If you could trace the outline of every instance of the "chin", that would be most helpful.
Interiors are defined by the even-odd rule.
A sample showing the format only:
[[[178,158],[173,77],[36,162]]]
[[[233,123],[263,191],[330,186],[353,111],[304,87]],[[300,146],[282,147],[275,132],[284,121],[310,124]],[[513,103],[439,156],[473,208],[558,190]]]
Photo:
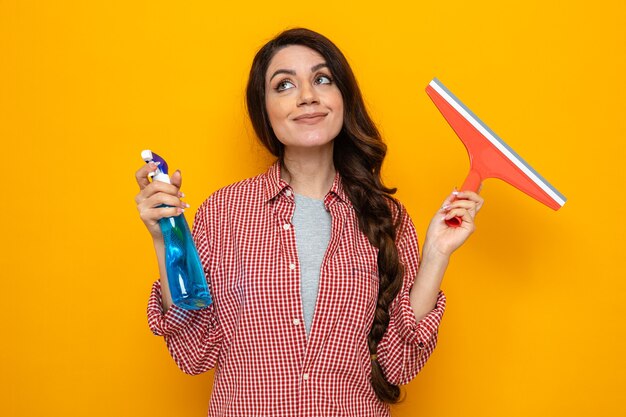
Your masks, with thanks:
[[[291,137],[287,139],[282,139],[280,140],[285,146],[290,147],[306,147],[304,148],[320,147],[328,145],[333,142],[334,138],[327,134],[319,132],[310,132],[306,134],[302,134],[302,132],[298,132],[300,133]]]
[[[333,138],[324,137],[322,138],[302,138],[304,139],[294,141],[293,146],[304,147],[314,148],[315,147],[322,147],[327,146],[332,144]]]

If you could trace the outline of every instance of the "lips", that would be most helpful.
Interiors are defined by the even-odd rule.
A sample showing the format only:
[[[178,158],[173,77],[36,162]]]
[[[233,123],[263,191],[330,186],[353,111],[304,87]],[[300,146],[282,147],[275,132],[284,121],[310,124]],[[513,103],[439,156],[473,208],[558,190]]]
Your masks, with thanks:
[[[300,115],[293,119],[294,121],[307,124],[312,124],[317,122],[323,119],[327,114],[328,113],[320,112],[317,112],[313,113],[308,113]]]

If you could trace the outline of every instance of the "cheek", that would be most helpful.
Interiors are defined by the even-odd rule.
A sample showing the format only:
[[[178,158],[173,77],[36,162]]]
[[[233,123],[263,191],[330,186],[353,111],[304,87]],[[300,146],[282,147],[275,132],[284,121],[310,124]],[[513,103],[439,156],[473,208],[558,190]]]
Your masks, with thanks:
[[[285,121],[289,114],[289,110],[284,101],[270,98],[265,100],[266,110],[271,128],[278,139],[282,141],[287,134],[287,127]]]
[[[282,112],[281,109],[280,103],[275,100],[269,99],[265,100],[266,110],[269,119],[272,124],[276,123],[280,118]]]
[[[336,115],[335,120],[336,126],[334,126],[340,130],[343,125],[344,111],[343,100],[341,94],[339,93],[334,104],[333,108]]]
[[[276,118],[282,117],[283,118],[288,116],[291,110],[291,103],[288,97],[271,97],[266,99],[265,104],[268,115],[271,115]]]

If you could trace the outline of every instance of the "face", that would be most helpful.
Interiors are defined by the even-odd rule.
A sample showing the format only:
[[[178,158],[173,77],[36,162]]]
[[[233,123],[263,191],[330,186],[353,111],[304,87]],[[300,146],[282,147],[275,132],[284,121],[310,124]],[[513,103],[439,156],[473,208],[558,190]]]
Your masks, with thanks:
[[[318,53],[310,48],[298,45],[292,45],[279,50],[270,61],[266,74],[265,97],[266,108],[273,131],[284,147],[309,147],[329,146],[340,131],[343,123],[343,101],[341,93],[337,87],[323,57]]]

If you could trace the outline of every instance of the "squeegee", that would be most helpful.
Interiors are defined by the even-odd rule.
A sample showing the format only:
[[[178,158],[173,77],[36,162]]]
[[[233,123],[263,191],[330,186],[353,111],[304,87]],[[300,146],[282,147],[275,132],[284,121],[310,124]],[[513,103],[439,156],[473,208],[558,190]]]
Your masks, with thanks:
[[[481,182],[488,178],[497,178],[502,180],[551,208],[557,210],[564,205],[566,198],[542,177],[472,112],[435,77],[426,88],[427,93],[447,121],[466,147],[470,161],[470,170],[460,190],[478,192]],[[458,227],[461,223],[461,219],[457,217],[447,221],[448,225]]]

